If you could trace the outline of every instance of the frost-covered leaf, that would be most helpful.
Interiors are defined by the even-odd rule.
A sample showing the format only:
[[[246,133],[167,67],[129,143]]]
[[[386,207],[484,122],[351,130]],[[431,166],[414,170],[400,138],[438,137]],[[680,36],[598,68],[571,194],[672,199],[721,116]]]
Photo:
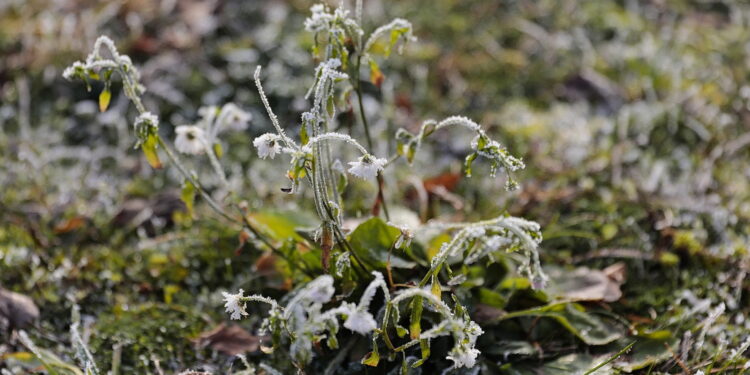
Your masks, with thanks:
[[[557,298],[572,301],[598,301],[613,302],[618,300],[622,295],[620,287],[624,279],[623,273],[613,274],[616,270],[612,267],[622,270],[623,264],[619,263],[614,265],[603,271],[592,269],[585,267],[577,268],[571,272],[566,270],[560,270],[549,272],[552,279],[547,291],[550,295]]]
[[[595,316],[586,312],[582,306],[572,303],[556,303],[540,307],[512,312],[500,318],[500,320],[504,320],[521,317],[545,317],[553,319],[559,323],[566,329],[584,342],[589,345],[605,345],[623,337],[621,329],[613,324],[608,324]]]
[[[661,362],[672,357],[672,353],[678,350],[677,347],[679,340],[673,337],[669,332],[659,330],[659,334],[640,338],[638,340],[630,351],[622,356],[617,360],[612,363],[614,367],[624,372],[628,373],[651,366],[653,364]],[[666,337],[662,333],[667,333]]]

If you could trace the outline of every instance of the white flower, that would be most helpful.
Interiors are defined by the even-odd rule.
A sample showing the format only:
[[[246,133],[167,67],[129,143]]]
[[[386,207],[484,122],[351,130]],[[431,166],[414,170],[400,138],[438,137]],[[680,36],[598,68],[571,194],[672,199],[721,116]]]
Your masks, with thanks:
[[[335,291],[333,284],[333,278],[329,275],[323,275],[309,283],[306,289],[304,298],[312,302],[323,303],[330,301]]]
[[[150,136],[157,133],[158,129],[159,122],[158,117],[150,112],[144,112],[136,117],[134,124],[134,129],[139,145],[146,142]]]
[[[247,129],[248,125],[252,118],[252,116],[249,112],[245,112],[233,103],[227,103],[222,108],[219,119],[223,123],[218,126],[226,126],[229,130],[240,131]]]
[[[480,326],[476,323],[470,320],[466,320],[460,325],[463,328],[454,333],[454,339],[456,343],[454,347],[446,358],[452,360],[456,368],[466,367],[471,369],[476,363],[476,358],[481,352],[474,347],[475,344],[478,337],[484,333]]]
[[[358,162],[349,162],[350,167],[348,171],[352,174],[358,177],[365,179],[373,178],[377,176],[378,172],[382,171],[384,167],[388,160],[382,158],[378,158],[368,155],[366,155],[359,158]]]
[[[239,293],[235,294],[231,294],[226,292],[222,292],[223,298],[225,302],[226,312],[231,313],[230,319],[235,320],[239,320],[243,316],[247,316],[248,314],[245,310],[245,304],[242,300],[244,291],[240,288]]]
[[[272,160],[277,154],[281,153],[282,148],[280,142],[280,136],[271,133],[267,133],[258,137],[253,141],[253,145],[257,148],[259,156],[263,159],[270,157]]]
[[[467,368],[471,368],[475,366],[477,357],[481,352],[477,349],[473,348],[469,348],[462,346],[457,346],[452,349],[450,353],[446,358],[453,361],[456,368],[466,367]]]
[[[175,146],[178,151],[182,153],[197,155],[205,152],[205,135],[203,129],[192,125],[182,125],[175,128],[176,135]]]
[[[394,246],[396,249],[400,249],[409,247],[414,237],[414,233],[410,229],[410,228],[405,225],[400,225],[392,222],[388,222],[387,225],[391,226],[400,230],[400,234]]]
[[[366,335],[370,332],[376,329],[377,325],[375,320],[369,312],[356,309],[349,314],[348,318],[344,323],[344,327],[354,332],[364,335]]]
[[[304,21],[304,25],[306,30],[312,32],[318,32],[323,31],[327,29],[329,24],[333,19],[333,15],[327,12],[325,6],[322,4],[316,4],[310,8],[312,15]]]

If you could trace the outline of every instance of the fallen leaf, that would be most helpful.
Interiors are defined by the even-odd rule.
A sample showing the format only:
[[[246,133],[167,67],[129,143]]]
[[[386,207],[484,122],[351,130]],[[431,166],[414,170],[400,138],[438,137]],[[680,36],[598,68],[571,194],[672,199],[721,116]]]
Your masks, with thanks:
[[[256,260],[255,264],[255,268],[257,272],[261,275],[267,276],[276,273],[276,257],[271,253],[264,253]]]
[[[13,330],[24,328],[39,317],[39,310],[31,298],[20,294],[2,289],[0,289],[0,327]]]
[[[86,218],[82,216],[77,216],[72,218],[71,218],[62,222],[55,226],[54,231],[57,234],[62,234],[70,232],[75,230],[83,226],[86,222]]]
[[[496,320],[506,313],[504,310],[485,304],[480,303],[475,305],[475,310],[472,315],[472,319],[480,323]]]
[[[193,341],[202,347],[207,346],[217,351],[231,356],[248,352],[254,352],[260,349],[261,338],[251,334],[239,326],[234,324],[229,325],[222,324],[209,331],[203,333]]]
[[[613,302],[619,300],[622,295],[620,287],[625,281],[625,271],[626,267],[624,263],[617,263],[601,271],[584,267],[578,268],[571,272],[560,271],[552,274],[552,278],[554,281],[550,286],[548,291],[550,294],[559,298],[571,301],[596,301]]]
[[[431,193],[433,193],[435,189],[437,189],[441,187],[451,192],[455,190],[461,178],[460,174],[456,173],[448,172],[450,173],[445,173],[432,178],[426,179],[423,182],[425,190]]]

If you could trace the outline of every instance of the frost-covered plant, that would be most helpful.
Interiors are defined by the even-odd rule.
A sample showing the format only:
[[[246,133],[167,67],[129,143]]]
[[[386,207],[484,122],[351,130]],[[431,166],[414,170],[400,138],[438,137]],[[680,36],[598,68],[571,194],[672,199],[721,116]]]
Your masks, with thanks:
[[[444,301],[443,285],[460,288],[466,277],[464,268],[453,270],[452,265],[461,264],[470,265],[506,251],[520,251],[524,260],[517,271],[531,279],[534,288],[543,288],[547,279],[541,268],[538,251],[541,235],[539,224],[507,215],[479,222],[430,224],[414,229],[391,223],[387,205],[385,175],[402,156],[411,164],[423,141],[437,130],[450,127],[466,128],[475,135],[465,162],[465,174],[472,176],[471,165],[479,156],[489,161],[491,178],[501,169],[507,173],[506,189],[512,190],[519,186],[512,173],[524,167],[524,163],[486,133],[479,124],[463,116],[452,116],[440,121],[426,121],[416,135],[401,129],[394,134],[386,134],[399,142],[395,155],[376,155],[375,142],[363,104],[362,71],[369,69],[371,83],[379,87],[384,78],[378,63],[378,56],[388,57],[395,47],[400,53],[405,43],[415,40],[410,23],[398,18],[368,34],[362,29],[362,2],[357,0],[354,15],[342,7],[332,11],[324,5],[314,5],[304,27],[315,35],[313,53],[320,63],[314,70],[314,81],[307,94],[311,107],[300,116],[298,138],[292,138],[275,113],[261,83],[261,66],[257,67],[254,77],[259,96],[274,129],[251,141],[261,160],[288,156],[290,187],[282,190],[305,198],[304,186],[310,189],[319,224],[307,247],[320,251],[319,269],[300,268],[306,275],[294,279],[303,283],[281,301],[258,295],[246,296],[242,288],[235,294],[223,292],[224,309],[234,321],[249,316],[247,302],[260,302],[271,306],[260,330],[271,335],[273,345],[267,352],[283,347],[297,368],[302,369],[316,357],[316,344],[324,340],[329,349],[338,349],[340,321],[348,331],[372,340],[372,351],[362,361],[365,365],[378,366],[383,345],[387,350],[389,363],[400,353],[406,366],[407,353],[418,346],[422,358],[411,365],[418,368],[430,357],[431,342],[442,337],[452,337],[452,347],[444,356],[453,363],[451,368],[474,368],[482,354],[475,344],[484,330],[469,317],[469,307],[451,292],[450,305]],[[184,178],[183,198],[190,208],[196,192],[227,221],[244,226],[259,247],[267,249],[295,266],[289,252],[279,248],[279,239],[267,233],[248,218],[248,206],[237,199],[239,192],[232,192],[218,200],[205,188],[200,176],[186,167],[179,155],[159,134],[160,119],[144,107],[141,97],[145,90],[130,59],[118,53],[110,38],[100,37],[85,62],[77,62],[65,71],[65,78],[104,81],[104,89],[100,95],[100,110],[106,110],[111,96],[111,80],[115,72],[120,76],[125,94],[139,111],[134,123],[137,147],[141,147],[152,167],[161,168],[158,149],[162,149]],[[243,129],[251,117],[232,103],[220,107],[208,107],[200,110],[201,120],[195,124],[176,126],[174,146],[179,153],[206,158],[225,189],[229,187],[220,159],[222,154],[219,136],[223,129]],[[366,258],[375,250],[356,246],[343,223],[349,211],[343,194],[347,187],[347,173],[378,186],[373,215],[383,215],[388,223],[380,222],[383,231],[398,230],[390,239],[388,254],[373,254],[387,259],[383,265]],[[452,238],[415,270],[423,273],[394,278],[391,267],[396,265],[394,251],[409,253],[416,234],[424,229],[435,229],[452,234]],[[358,141],[356,133],[339,133],[337,110],[348,105],[354,95],[365,142]],[[402,316],[409,316],[409,330],[402,325]],[[350,295],[359,295],[359,302],[346,301]],[[430,326],[422,330],[423,315]],[[334,298],[338,282],[342,294]],[[374,297],[381,290],[384,302]],[[226,209],[233,204],[236,214]],[[350,157],[348,148],[357,154]]]

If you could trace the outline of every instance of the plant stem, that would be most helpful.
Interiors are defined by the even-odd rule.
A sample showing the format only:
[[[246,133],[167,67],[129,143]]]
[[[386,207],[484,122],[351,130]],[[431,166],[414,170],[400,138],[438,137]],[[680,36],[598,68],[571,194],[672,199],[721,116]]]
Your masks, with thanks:
[[[355,88],[357,94],[360,117],[362,121],[369,150],[371,154],[374,152],[374,146],[364,108],[361,81],[361,54],[358,54],[356,68],[356,82],[352,82],[352,84]],[[390,220],[388,209],[384,194],[384,180],[382,176],[382,172],[379,172],[377,176],[378,186],[378,202],[382,207],[386,220]]]
[[[195,186],[212,209],[229,221],[236,222],[236,218],[233,218],[222,209],[217,202],[213,200],[197,179],[189,173],[176,155],[161,137],[157,137],[158,143],[164,150],[168,157],[173,163],[184,177],[188,180]]]

